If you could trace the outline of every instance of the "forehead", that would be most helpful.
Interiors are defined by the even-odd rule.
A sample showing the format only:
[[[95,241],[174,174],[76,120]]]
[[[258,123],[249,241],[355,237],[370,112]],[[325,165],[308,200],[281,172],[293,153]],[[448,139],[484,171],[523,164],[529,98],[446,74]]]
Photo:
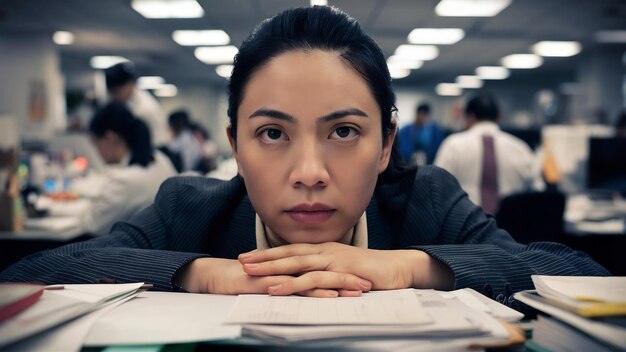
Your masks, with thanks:
[[[380,119],[380,110],[367,83],[351,65],[340,57],[339,53],[330,51],[314,50],[293,50],[282,54],[270,60],[252,75],[245,88],[242,101],[238,109],[238,116],[262,107],[280,109],[293,114],[297,117],[304,115],[320,116],[332,111],[349,107],[367,109],[374,115],[370,117]]]

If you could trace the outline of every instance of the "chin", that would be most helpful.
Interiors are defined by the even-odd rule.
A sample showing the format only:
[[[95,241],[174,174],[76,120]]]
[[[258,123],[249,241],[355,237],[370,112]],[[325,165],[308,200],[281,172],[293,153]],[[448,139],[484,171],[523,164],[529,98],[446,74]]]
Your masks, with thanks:
[[[290,236],[281,237],[287,242],[292,244],[299,243],[303,243],[316,244],[328,242],[334,242],[338,241],[343,237],[343,233],[330,233],[321,229],[306,229],[304,230],[290,231]]]

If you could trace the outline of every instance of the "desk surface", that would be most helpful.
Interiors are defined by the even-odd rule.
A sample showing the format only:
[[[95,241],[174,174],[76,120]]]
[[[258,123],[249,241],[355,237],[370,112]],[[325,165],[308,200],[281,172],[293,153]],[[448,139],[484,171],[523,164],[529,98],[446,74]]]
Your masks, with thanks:
[[[20,241],[41,240],[56,241],[63,242],[72,240],[82,235],[82,231],[77,227],[74,227],[62,230],[26,229],[19,231],[0,231],[0,241],[5,240],[16,240]]]
[[[582,194],[580,195],[573,195],[568,197],[564,217],[565,232],[569,234],[579,236],[592,234],[605,235],[626,235],[626,200],[622,199],[604,200],[593,200],[587,195]]]

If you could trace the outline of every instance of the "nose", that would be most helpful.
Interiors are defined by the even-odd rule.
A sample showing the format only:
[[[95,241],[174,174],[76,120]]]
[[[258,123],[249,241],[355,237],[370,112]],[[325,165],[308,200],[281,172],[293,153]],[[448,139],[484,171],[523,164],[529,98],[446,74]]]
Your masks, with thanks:
[[[330,180],[330,177],[322,151],[313,145],[307,145],[293,151],[297,151],[292,155],[293,165],[289,178],[289,181],[292,186],[297,188],[301,187],[312,188],[322,188],[327,186]]]

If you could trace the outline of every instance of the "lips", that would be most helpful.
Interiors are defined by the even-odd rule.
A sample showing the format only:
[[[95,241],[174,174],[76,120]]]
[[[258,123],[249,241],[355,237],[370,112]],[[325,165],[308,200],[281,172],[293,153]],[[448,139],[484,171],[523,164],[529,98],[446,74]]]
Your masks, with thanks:
[[[319,224],[324,222],[331,218],[334,213],[335,213],[336,209],[321,203],[316,203],[312,204],[300,204],[286,211],[287,215],[292,219],[297,222],[307,224]]]

